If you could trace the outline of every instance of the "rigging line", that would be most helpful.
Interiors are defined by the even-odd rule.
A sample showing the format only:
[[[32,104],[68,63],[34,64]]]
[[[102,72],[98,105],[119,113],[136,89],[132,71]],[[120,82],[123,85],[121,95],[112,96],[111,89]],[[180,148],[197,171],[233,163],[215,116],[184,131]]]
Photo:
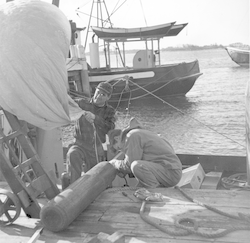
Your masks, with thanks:
[[[140,2],[143,14],[144,18],[144,19],[146,26],[148,26],[147,23],[144,11],[142,3],[142,1],[140,0]]]
[[[129,108],[130,105],[132,93],[130,89],[129,89],[130,91],[130,95],[128,101],[128,105],[126,109],[126,114],[124,120],[124,124],[123,125],[127,123],[129,115],[129,110],[130,106]],[[129,86],[127,87],[129,88]]]
[[[92,16],[92,10],[94,2],[94,0],[93,1],[91,0],[86,3],[82,5],[75,10],[76,13],[77,11],[77,15],[80,17],[78,13],[80,13],[92,18],[93,17],[95,19],[101,20],[101,19],[94,16]],[[80,8],[84,7],[86,5],[90,2],[92,1],[91,12],[90,14],[82,12],[81,10],[80,12]]]
[[[85,36],[84,50],[86,50],[86,48],[88,37],[89,29],[91,21],[94,4],[94,0],[92,3],[90,15],[87,29],[86,38]]]
[[[130,95],[128,101],[129,102],[130,102],[131,98],[131,90],[129,88],[128,82],[127,80],[124,88],[120,94],[120,95],[117,106],[116,105],[115,111],[117,110],[119,106],[122,99],[122,94],[123,96],[124,90],[125,92],[127,88],[128,89],[130,90]],[[115,83],[111,84],[113,88],[117,83],[118,83],[125,80],[121,79],[118,79]],[[113,81],[115,80],[113,79],[112,79]],[[129,103],[128,104],[129,107]]]
[[[93,18],[97,20],[102,20],[100,18],[93,16],[91,16],[91,15],[78,10],[76,10],[78,16],[79,16],[80,18],[79,13],[87,16]]]
[[[122,97],[122,96],[124,92],[125,88],[124,88],[120,94],[120,95],[117,105],[115,109],[116,112],[120,104]]]
[[[107,23],[109,18],[108,18],[104,20],[101,18],[94,16],[91,14],[85,13],[79,10],[74,10],[78,13],[77,14],[79,17],[80,19],[79,13],[87,16],[91,19],[92,18],[96,20],[100,21],[106,24]],[[89,22],[88,26],[88,28],[90,24]],[[111,21],[110,24],[111,25],[112,25]],[[90,33],[90,30],[89,31]]]
[[[81,62],[78,61],[74,63],[73,62],[73,66],[72,64],[71,66],[67,68],[67,71],[71,71],[68,69],[70,69]],[[71,63],[72,62],[74,61],[70,61],[70,62],[65,65],[67,65]]]
[[[169,71],[158,78],[154,80],[153,80],[149,83],[145,85],[144,86],[144,87],[148,86],[153,83],[156,82],[161,79],[165,76],[167,76],[172,70],[173,72],[173,68],[169,70]],[[166,84],[167,85],[173,81],[177,79],[178,78],[175,78],[171,80],[166,83],[162,86],[163,88]],[[123,80],[118,80],[117,82],[113,84],[113,86],[117,84],[119,82]],[[133,89],[133,91],[135,91],[139,89],[140,89],[140,87],[137,89]],[[154,90],[156,91],[159,89]],[[142,97],[145,96],[144,94]]]
[[[120,8],[125,4],[127,0],[124,0],[123,3],[119,4],[121,5],[116,8],[116,10],[115,8],[109,16],[109,18],[116,12],[117,12],[119,8]],[[118,5],[117,3],[116,5]]]
[[[93,1],[91,0],[88,1],[84,4],[80,5],[76,10],[81,8],[85,6],[91,2]]]
[[[116,8],[120,1],[120,0],[116,3],[116,4],[112,11],[111,10],[111,15],[114,13]]]
[[[108,17],[104,20],[101,19],[102,22],[105,23],[103,27],[105,27],[105,26],[108,22],[112,28],[113,25],[110,18],[127,0],[124,0],[124,1],[120,6],[116,8],[116,6],[119,4],[117,3],[114,9],[111,14],[109,14],[107,9],[105,1],[103,1],[105,7]]]
[[[97,163],[101,162],[99,161],[99,157],[97,147],[97,136],[99,139],[97,132],[94,122],[92,124],[94,135],[94,146],[96,159]]]
[[[129,108],[131,97],[131,93],[130,91],[130,96],[128,100],[128,105],[126,109],[124,110],[126,110],[126,114],[123,120],[123,126],[125,127],[126,122],[127,123],[129,115]],[[118,105],[117,105],[115,110],[117,111],[117,107],[118,108],[121,101],[121,95],[120,97],[120,101],[119,99]]]
[[[161,89],[172,82],[178,79],[176,78],[173,79],[168,82],[164,84],[158,88],[150,92],[154,93]],[[146,91],[146,93],[140,96],[135,97],[130,99],[131,100],[135,100],[140,99],[150,94],[147,93]],[[139,89],[134,89],[131,91],[136,91]],[[143,86],[145,87],[148,85]],[[122,101],[124,101],[123,99]]]
[[[151,92],[147,90],[135,83],[130,80],[128,81],[132,82],[135,86],[136,85],[141,88],[145,91],[147,92],[164,103],[168,105],[174,109],[185,115],[186,115],[203,125],[209,129],[232,141],[232,142],[236,143],[244,148],[245,148],[245,146],[241,144],[227,136],[210,127],[204,123],[190,115],[186,113],[174,106],[157,96]]]
[[[128,81],[127,79],[126,84],[120,95],[117,105],[115,109],[116,112],[118,108],[120,104],[120,103],[122,100],[122,96],[125,90],[126,92],[126,89],[129,89],[130,92],[129,93],[128,105],[126,109],[126,115],[124,121],[124,125],[127,119],[128,119],[129,113],[129,107],[131,99],[132,94],[130,89],[129,86]],[[113,84],[112,83],[113,88],[117,83],[124,80],[119,79]]]
[[[80,91],[76,92],[73,90],[69,90],[68,93],[75,96],[75,98],[81,98],[86,100],[90,100],[90,97],[88,97],[82,93],[78,92]]]
[[[178,78],[172,78],[174,79],[170,80],[162,85],[162,86],[152,91],[153,93],[157,91],[167,85],[174,81],[180,79]],[[169,72],[163,75],[157,79],[155,80],[153,80],[149,83],[143,86],[144,88],[148,86],[154,82],[156,82],[165,76],[170,72],[172,71],[172,68]],[[132,100],[136,100],[136,99],[144,97],[148,95],[148,93],[146,93],[146,94],[132,98],[130,99]],[[134,88],[132,91],[134,92],[142,88],[138,87],[138,88]],[[120,81],[119,79],[119,81],[113,84],[114,85]],[[131,88],[130,91],[131,93]],[[131,81],[130,79],[129,81]]]

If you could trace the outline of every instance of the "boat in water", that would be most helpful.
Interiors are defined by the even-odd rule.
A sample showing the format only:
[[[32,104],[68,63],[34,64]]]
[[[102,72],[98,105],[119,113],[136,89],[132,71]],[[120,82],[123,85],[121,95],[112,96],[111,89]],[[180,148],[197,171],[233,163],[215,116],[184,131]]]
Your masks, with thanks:
[[[227,47],[225,48],[231,59],[237,64],[241,66],[248,67],[249,67],[249,62],[250,50],[241,49],[233,47]]]
[[[156,96],[162,98],[167,96],[180,95],[184,95],[191,90],[196,81],[202,74],[200,71],[198,60],[187,62],[164,64],[161,63],[160,42],[161,38],[177,36],[187,25],[187,23],[181,24],[176,24],[176,22],[173,22],[149,27],[133,28],[107,28],[95,26],[88,26],[87,33],[91,27],[93,32],[92,43],[89,43],[90,55],[90,63],[88,63],[88,69],[89,83],[93,92],[100,82],[105,81],[112,83],[114,90],[110,101],[111,105],[115,103],[134,100],[152,96]],[[125,48],[125,44],[129,42],[142,42],[146,48],[139,50],[135,53],[131,62],[132,66],[126,65],[127,55]],[[116,50],[123,66],[119,67],[112,67],[112,53],[111,46],[116,44]],[[101,67],[100,63],[99,42],[103,40],[104,54],[106,63],[105,67]],[[71,61],[68,70],[70,72],[76,69],[76,65]],[[118,80],[120,78],[125,76],[130,77],[127,79]],[[94,36],[98,36],[98,41],[94,42]],[[158,42],[156,50],[154,48],[154,42]],[[119,44],[123,46],[120,52]],[[75,91],[81,91],[81,87],[79,88]],[[104,2],[98,1],[97,5]],[[104,26],[103,22],[99,26]]]

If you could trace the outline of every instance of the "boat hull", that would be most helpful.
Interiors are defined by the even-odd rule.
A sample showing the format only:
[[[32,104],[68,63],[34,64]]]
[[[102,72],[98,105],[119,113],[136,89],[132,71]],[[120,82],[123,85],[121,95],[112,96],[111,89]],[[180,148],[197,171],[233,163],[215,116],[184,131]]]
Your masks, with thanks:
[[[103,71],[94,70],[89,72],[89,82],[93,92],[96,87],[100,82],[105,81],[116,78],[120,78],[126,75],[132,78],[127,82],[123,81],[117,82],[117,80],[113,81],[110,81],[114,88],[112,96],[110,102],[119,102],[132,100],[151,97],[160,98],[168,96],[177,95],[185,95],[193,86],[198,77],[201,75],[198,60],[188,63],[183,62],[177,64],[165,65],[157,67],[136,69],[121,70]]]
[[[250,51],[248,50],[237,49],[237,48],[226,47],[225,49],[226,49],[229,55],[234,62],[241,66],[249,67],[249,61]]]
[[[126,38],[124,39],[142,38],[146,38],[158,36],[164,36],[168,33],[175,22],[171,22],[173,23],[169,23],[161,25],[149,27],[137,28],[125,29],[127,28],[108,28],[96,27],[92,26],[92,28],[94,32],[99,38],[104,39],[109,39],[107,40],[114,39],[121,39]]]

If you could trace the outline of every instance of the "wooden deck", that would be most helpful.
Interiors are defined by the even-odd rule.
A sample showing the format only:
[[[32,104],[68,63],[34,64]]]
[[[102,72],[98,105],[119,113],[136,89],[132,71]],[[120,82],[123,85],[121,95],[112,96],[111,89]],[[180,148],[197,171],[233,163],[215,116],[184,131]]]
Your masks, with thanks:
[[[141,242],[154,243],[163,242],[180,243],[193,242],[197,243],[206,242],[223,242],[238,243],[249,242],[250,234],[250,230],[243,230],[232,232],[220,238],[207,238],[193,234],[185,236],[175,236],[169,235],[163,232],[143,221],[140,216],[139,211],[141,207],[141,201],[133,196],[135,189],[126,187],[122,188],[112,188],[105,191],[83,212],[79,216],[67,229],[62,232],[56,233],[51,232],[45,229],[37,241],[37,243],[64,243],[69,242],[82,243],[86,243],[101,231],[110,235],[117,231],[122,232],[125,236],[125,242]],[[164,201],[156,203],[147,203],[145,213],[152,218],[157,223],[169,230],[180,232],[180,230],[173,225],[176,218],[191,218],[197,220],[200,232],[213,233],[236,226],[246,226],[250,224],[246,222],[229,218],[213,212],[186,199],[178,190],[171,188],[161,188],[150,191],[158,192],[164,195]],[[189,196],[201,202],[212,206],[225,212],[236,215],[239,213],[250,215],[250,191],[220,190],[205,190],[183,189]],[[11,226],[0,227],[0,242],[17,243],[23,242],[28,242],[37,229],[41,224],[40,219],[29,219],[22,213],[20,217]],[[40,202],[46,203],[45,199]]]

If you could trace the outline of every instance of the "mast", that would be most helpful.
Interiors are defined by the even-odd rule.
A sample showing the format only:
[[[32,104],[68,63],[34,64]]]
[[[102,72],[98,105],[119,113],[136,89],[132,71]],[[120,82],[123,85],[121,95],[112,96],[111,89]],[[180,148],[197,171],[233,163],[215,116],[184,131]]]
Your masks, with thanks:
[[[86,50],[87,41],[89,30],[91,20],[93,9],[94,4],[94,0],[93,0],[92,4],[91,11],[89,19],[89,21],[87,29],[86,37],[84,46],[84,50]]]
[[[109,24],[112,29],[113,27],[110,19],[110,15],[109,13],[106,5],[105,0],[93,0],[88,24],[86,36],[85,41],[84,48],[85,50],[87,45],[88,39],[88,35],[92,17],[93,17],[93,10],[95,2],[97,6],[96,8],[96,10],[97,18],[96,16],[97,22],[97,27],[105,27],[105,24]],[[108,67],[110,67],[110,42],[107,40],[103,40],[104,50],[104,54],[107,68]],[[126,58],[123,58],[119,47],[117,41],[116,44],[116,49],[117,49],[122,63],[125,68],[125,63],[124,59]],[[105,10],[103,11],[106,11],[106,16],[103,16],[102,5],[103,4]],[[98,39],[98,45],[99,43],[99,37]],[[99,16],[100,14],[100,18]]]
[[[116,47],[118,51],[121,61],[123,65],[124,68],[125,66],[125,56],[123,60],[123,58],[121,54],[121,52],[118,44],[116,41]],[[113,28],[110,18],[110,16],[106,5],[105,0],[103,0],[103,3],[105,7],[106,12],[108,17],[107,20],[104,21],[108,21],[109,25],[110,23],[111,28]],[[110,58],[110,53],[108,53],[109,55]],[[109,41],[108,44],[109,45],[110,45]],[[109,64],[110,66],[110,63]]]

